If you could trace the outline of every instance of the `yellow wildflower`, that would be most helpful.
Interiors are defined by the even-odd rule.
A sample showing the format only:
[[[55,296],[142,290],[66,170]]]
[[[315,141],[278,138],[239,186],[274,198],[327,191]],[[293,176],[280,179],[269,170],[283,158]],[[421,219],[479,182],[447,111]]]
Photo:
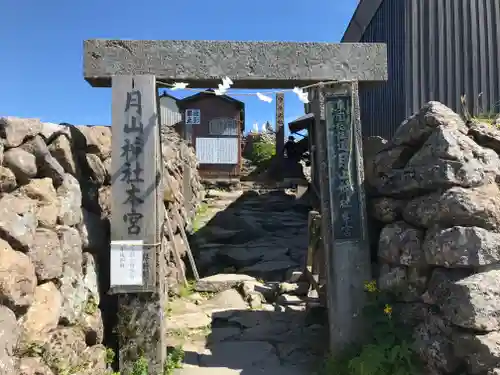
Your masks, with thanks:
[[[387,315],[391,315],[392,313],[392,307],[390,305],[386,304],[384,309],[384,313]]]
[[[376,281],[372,280],[372,281],[367,282],[366,281],[364,286],[366,291],[370,293],[373,293],[377,291]]]

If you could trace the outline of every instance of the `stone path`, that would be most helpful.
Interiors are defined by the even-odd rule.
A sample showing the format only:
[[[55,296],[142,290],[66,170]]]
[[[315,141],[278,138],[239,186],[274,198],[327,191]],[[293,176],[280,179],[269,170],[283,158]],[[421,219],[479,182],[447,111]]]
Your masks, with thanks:
[[[305,258],[307,243],[307,208],[282,191],[259,193],[252,191],[230,193],[210,191],[208,206],[204,207],[202,217],[198,217],[192,243],[201,273],[209,276],[204,278],[190,290],[181,291],[182,298],[171,301],[168,310],[168,341],[171,346],[182,345],[185,355],[183,368],[176,370],[175,375],[252,375],[257,374],[280,375],[311,375],[321,360],[326,343],[325,312],[319,308],[311,308],[307,285],[297,280]]]

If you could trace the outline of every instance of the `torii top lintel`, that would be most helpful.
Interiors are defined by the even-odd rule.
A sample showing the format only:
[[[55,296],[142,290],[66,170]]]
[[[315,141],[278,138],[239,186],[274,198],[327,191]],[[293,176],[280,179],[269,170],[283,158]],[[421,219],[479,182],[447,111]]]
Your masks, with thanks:
[[[93,87],[110,87],[112,75],[133,75],[154,74],[158,80],[169,82],[187,82],[191,88],[217,87],[223,77],[228,76],[234,81],[233,88],[245,88],[249,89],[290,88],[312,84],[321,81],[344,80],[375,81],[387,81],[387,53],[386,44],[295,42],[263,42],[217,41],[145,40],[118,40],[94,39],[84,41],[84,77]]]

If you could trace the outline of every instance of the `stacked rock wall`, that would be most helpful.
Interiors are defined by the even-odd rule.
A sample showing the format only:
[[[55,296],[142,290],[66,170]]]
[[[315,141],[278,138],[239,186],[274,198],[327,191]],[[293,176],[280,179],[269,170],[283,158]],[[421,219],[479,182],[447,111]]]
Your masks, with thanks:
[[[427,367],[427,374],[500,374],[500,244],[500,191],[498,185],[500,174],[500,131],[489,125],[474,123],[465,124],[459,116],[440,103],[430,102],[417,113],[401,124],[392,140],[372,139],[366,141],[365,162],[367,189],[369,196],[368,209],[371,220],[373,258],[377,260],[377,273],[379,288],[392,292],[399,301],[397,308],[412,329],[416,348]]]
[[[32,375],[87,374],[100,375],[106,372],[103,316],[111,313],[106,297],[109,265],[110,170],[111,162],[111,128],[98,126],[94,127],[48,124],[35,119],[10,118],[0,118],[0,370],[0,374]],[[172,188],[164,195],[170,216],[175,208],[184,220],[178,226],[187,226],[201,198],[202,190],[196,170],[196,159],[192,151],[181,142],[175,133],[166,130],[163,135],[163,149],[165,157],[165,176],[171,183]],[[183,170],[187,166],[191,167],[190,181],[183,181]],[[176,271],[184,265],[169,264],[174,284]],[[180,186],[189,193],[189,202],[185,202]]]

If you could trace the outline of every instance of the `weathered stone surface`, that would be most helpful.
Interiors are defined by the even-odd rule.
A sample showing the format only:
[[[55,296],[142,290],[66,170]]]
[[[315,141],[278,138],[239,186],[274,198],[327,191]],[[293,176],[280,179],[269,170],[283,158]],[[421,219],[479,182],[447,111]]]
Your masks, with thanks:
[[[0,374],[4,374],[6,375],[14,373],[14,351],[17,345],[18,338],[20,333],[15,314],[11,310],[4,306],[0,306]]]
[[[8,194],[4,194],[0,199],[0,236],[6,240],[16,249],[25,251],[29,249],[33,243],[35,231],[37,226],[36,211],[36,205],[34,201]]]
[[[103,160],[111,156],[111,127],[107,126],[75,126],[75,130],[76,129],[83,135],[84,139],[81,139],[82,143],[78,138],[77,143],[77,147],[82,149],[89,153],[98,155],[101,160]]]
[[[500,131],[497,127],[483,123],[476,123],[471,124],[469,128],[469,133],[474,139],[477,143],[484,147],[490,148],[500,154]]]
[[[52,370],[57,374],[66,372],[82,364],[83,354],[86,348],[84,335],[78,327],[59,327],[50,333],[50,339],[45,343],[42,357]]]
[[[81,206],[82,202],[82,195],[78,181],[70,174],[65,174],[64,180],[61,186],[57,189],[60,211],[59,209],[58,222],[62,225],[74,226],[82,222],[82,210]]]
[[[382,197],[371,200],[368,208],[370,216],[383,223],[389,224],[394,222],[400,218],[405,204],[404,201],[402,201],[386,197]]]
[[[455,354],[457,358],[465,358],[467,365],[470,374],[475,375],[486,373],[488,371],[500,366],[500,332],[492,332],[484,335],[477,334],[457,333],[453,335],[453,345]]]
[[[31,119],[12,117],[0,117],[0,132],[1,136],[5,139],[5,146],[9,148],[16,147],[20,145],[28,137],[33,136],[37,134],[41,131],[42,125],[39,119]]]
[[[491,230],[500,230],[500,190],[496,184],[489,184],[473,188],[454,187],[441,193],[439,192],[416,198],[409,202],[405,208],[403,214],[405,221],[420,227],[429,228],[436,226],[442,227],[461,226],[476,226]]]
[[[0,239],[0,299],[2,303],[10,307],[15,311],[29,307],[33,301],[37,280],[34,266],[28,256],[20,252],[13,250],[6,241]]]
[[[30,179],[35,177],[38,171],[37,169],[36,160],[35,156],[26,151],[19,148],[14,148],[5,152],[4,157],[4,162],[5,166],[11,170],[19,183],[23,184],[28,183]]]
[[[54,140],[48,147],[51,154],[59,163],[63,168],[65,172],[75,176],[77,175],[77,165],[74,153],[72,147],[70,139],[66,135],[62,134],[58,136]]]
[[[396,265],[417,266],[421,266],[425,263],[424,254],[422,248],[422,244],[424,233],[420,230],[414,228],[402,221],[390,224],[383,228],[380,237],[378,249],[378,255],[381,260],[390,264]]]
[[[98,155],[92,154],[86,154],[86,162],[90,171],[90,175],[95,182],[102,185],[107,178],[107,171],[103,163]]]
[[[418,300],[424,292],[427,284],[429,275],[426,269],[409,268],[401,266],[392,267],[386,264],[382,264],[379,271],[378,283],[380,290],[392,293],[394,295],[400,300],[410,302]]]
[[[431,265],[450,267],[474,267],[485,266],[500,262],[500,234],[476,227],[468,227],[457,226],[446,229],[428,230],[423,246],[423,249],[427,263]]]
[[[38,179],[31,180],[28,184],[23,186],[19,189],[19,193],[34,200],[36,205],[36,215],[39,226],[46,228],[55,228],[57,221],[57,217],[59,209],[59,200],[58,202],[56,191],[53,185],[52,179],[48,178],[44,178]]]
[[[396,131],[391,141],[391,145],[400,146],[409,146],[413,147],[422,145],[436,128],[441,126],[450,129],[456,130],[464,134],[468,134],[468,129],[461,117],[443,104],[434,100],[425,104],[420,111],[403,122]]]
[[[435,315],[431,315],[423,322],[415,328],[414,333],[415,342],[414,347],[428,370],[426,373],[431,373],[435,372],[440,373],[444,371],[449,374],[458,368],[459,364],[458,358],[454,355],[452,342],[449,338],[451,331],[446,325],[444,321]]]
[[[22,149],[30,153],[35,156],[38,172],[41,177],[47,177],[52,179],[55,186],[59,187],[62,183],[64,179],[64,170],[55,158],[51,155],[45,142],[41,136],[36,136],[22,145]]]
[[[60,320],[67,325],[73,325],[80,319],[87,305],[89,294],[89,292],[84,283],[82,274],[69,267],[64,267],[63,274],[60,280],[60,288],[62,299],[61,315]]]
[[[85,339],[86,343],[90,346],[100,344],[102,343],[104,332],[104,328],[101,311],[98,307],[99,306],[87,304],[85,309],[85,313],[81,315],[78,321],[78,325],[82,330],[85,335]]]
[[[37,357],[24,357],[20,359],[19,368],[19,375],[54,375],[51,369],[45,364],[41,358]]]
[[[2,166],[0,166],[0,192],[3,193],[9,193],[13,191],[17,186],[17,183],[16,178],[14,174],[11,170],[6,167]]]
[[[59,290],[52,282],[49,282],[36,287],[34,299],[26,314],[20,319],[21,333],[21,350],[25,350],[34,345],[43,345],[49,340],[49,332],[56,328],[59,321],[62,299]]]
[[[190,87],[216,87],[221,77],[226,75],[233,78],[235,88],[260,88],[264,85],[269,88],[279,87],[288,88],[309,84],[311,81],[348,80],[352,79],[382,81],[387,80],[387,56],[386,46],[382,44],[352,44],[273,42],[184,41],[180,40],[135,41],[127,40],[101,40],[85,40],[84,51],[84,76],[92,85],[109,87],[111,76],[117,74],[155,74],[159,80],[181,80],[190,84]],[[311,64],[299,56],[315,56],[319,59]],[[158,51],[157,56],[146,53],[150,50]],[[220,59],[213,60],[208,56],[220,56]],[[148,69],[144,68],[144,62],[148,60]],[[344,66],[344,69],[335,69],[339,66]]]
[[[451,130],[445,127],[438,127],[430,135],[424,144],[411,158],[403,169],[395,169],[388,173],[379,175],[376,182],[372,182],[379,193],[390,196],[403,194],[410,195],[418,193],[456,186],[467,187],[474,187],[493,182],[499,174],[500,160],[497,154],[492,150],[481,147],[468,137],[457,130]]]
[[[196,284],[195,289],[200,292],[219,292],[230,289],[236,286],[245,281],[255,281],[257,280],[253,277],[242,274],[219,274],[200,279]]]
[[[35,232],[33,244],[27,253],[33,262],[38,279],[40,281],[52,280],[58,278],[62,275],[63,267],[63,253],[57,233],[49,229],[39,228]]]
[[[71,268],[78,272],[82,272],[82,264],[83,260],[82,253],[82,244],[79,232],[77,229],[65,226],[60,226],[57,228],[57,232],[62,252],[63,260],[63,265]]]
[[[435,300],[445,317],[451,321],[456,326],[481,332],[495,331],[500,329],[500,317],[498,313],[500,310],[500,270],[492,270],[486,272],[478,273],[451,283],[441,283],[438,289],[440,298]]]

